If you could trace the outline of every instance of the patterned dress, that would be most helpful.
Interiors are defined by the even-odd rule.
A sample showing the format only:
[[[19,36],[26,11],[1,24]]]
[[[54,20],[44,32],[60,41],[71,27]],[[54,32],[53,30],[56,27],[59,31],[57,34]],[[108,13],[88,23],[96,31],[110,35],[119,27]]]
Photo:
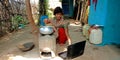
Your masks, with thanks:
[[[53,26],[54,26],[57,31],[58,35],[57,39],[57,43],[61,44],[65,44],[68,39],[66,33],[65,29],[67,28],[68,22],[66,22],[62,19],[59,21],[58,22],[55,18],[54,20],[51,21],[53,22],[51,22]]]

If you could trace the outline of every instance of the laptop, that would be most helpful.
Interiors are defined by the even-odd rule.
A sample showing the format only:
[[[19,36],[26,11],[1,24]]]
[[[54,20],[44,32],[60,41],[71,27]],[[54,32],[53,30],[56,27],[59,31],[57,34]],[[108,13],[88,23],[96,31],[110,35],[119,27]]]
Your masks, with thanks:
[[[58,54],[61,58],[66,59],[72,59],[77,57],[83,55],[86,42],[87,41],[80,41],[82,42],[78,42],[74,44],[70,45],[67,47],[67,51],[61,52]]]

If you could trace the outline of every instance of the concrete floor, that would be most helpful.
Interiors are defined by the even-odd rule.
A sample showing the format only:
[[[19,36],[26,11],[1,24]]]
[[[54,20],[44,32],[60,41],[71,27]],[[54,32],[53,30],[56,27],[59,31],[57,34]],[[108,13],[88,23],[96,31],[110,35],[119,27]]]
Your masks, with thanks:
[[[30,29],[31,28],[27,27],[26,28],[14,33],[10,34],[9,34],[5,36],[0,39],[0,60],[42,60],[39,57],[39,55],[38,46],[34,46],[36,47],[30,51],[24,52],[20,51],[17,47],[17,45],[23,43],[28,42],[32,42],[30,41],[34,42],[35,40],[34,36],[30,33]],[[87,40],[85,48],[84,53],[83,55],[73,59],[71,60],[120,60],[120,48],[117,47],[112,45],[100,46],[96,46],[92,44],[90,44]],[[73,44],[80,41],[86,40],[84,36],[83,38],[82,32],[80,32],[80,26],[76,26],[70,25],[69,28],[70,35],[72,39],[72,44]],[[57,51],[58,53],[64,50],[68,45],[69,44],[66,44],[62,46],[58,45],[57,46]],[[52,60],[62,60],[61,58],[57,57],[54,59]]]

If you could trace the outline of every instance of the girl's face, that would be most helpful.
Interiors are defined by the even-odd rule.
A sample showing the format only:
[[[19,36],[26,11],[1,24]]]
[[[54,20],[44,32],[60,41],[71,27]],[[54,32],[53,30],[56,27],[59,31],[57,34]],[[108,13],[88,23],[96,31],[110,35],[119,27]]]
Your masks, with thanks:
[[[63,16],[62,13],[56,13],[55,16],[57,20],[61,20],[62,16]]]

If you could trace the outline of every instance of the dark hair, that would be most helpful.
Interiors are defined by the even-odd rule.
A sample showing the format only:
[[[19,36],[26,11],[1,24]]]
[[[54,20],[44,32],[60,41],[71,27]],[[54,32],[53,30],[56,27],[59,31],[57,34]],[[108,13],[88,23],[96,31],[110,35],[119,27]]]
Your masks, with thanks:
[[[58,7],[57,6],[54,10],[54,15],[58,13],[64,14],[63,13],[62,8]]]

